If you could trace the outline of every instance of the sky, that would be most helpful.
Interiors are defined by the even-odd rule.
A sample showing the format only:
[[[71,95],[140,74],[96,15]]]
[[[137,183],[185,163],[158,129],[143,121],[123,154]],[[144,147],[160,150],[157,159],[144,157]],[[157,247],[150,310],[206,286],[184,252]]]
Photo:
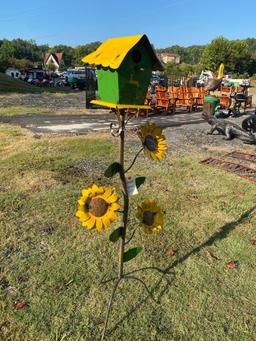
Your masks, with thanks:
[[[162,48],[177,44],[182,46],[199,45],[206,44],[216,37],[221,35],[229,39],[241,39],[249,37],[256,37],[255,15],[256,11],[256,0],[248,0],[244,2],[235,0],[216,0],[212,1],[202,0],[108,0],[63,0],[59,1],[41,0],[2,0],[0,14],[0,39],[11,39],[18,38],[35,40],[39,44],[48,44],[52,46],[59,44],[74,46],[81,45],[95,41],[103,41],[112,37],[141,34],[145,33],[156,48]]]

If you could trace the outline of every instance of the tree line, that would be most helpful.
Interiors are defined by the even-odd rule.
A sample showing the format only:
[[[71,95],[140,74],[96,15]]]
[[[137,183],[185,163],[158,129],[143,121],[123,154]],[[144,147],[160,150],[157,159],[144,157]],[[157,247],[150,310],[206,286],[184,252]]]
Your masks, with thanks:
[[[174,45],[163,49],[157,49],[157,53],[164,52],[173,52],[181,55],[181,64],[177,65],[173,64],[167,64],[166,69],[167,75],[172,75],[177,74],[186,76],[189,75],[198,75],[202,69],[208,69],[215,71],[222,62],[225,66],[225,73],[230,73],[233,75],[238,75],[251,76],[256,74],[256,38],[250,38],[242,40],[229,40],[223,37],[217,37],[207,45],[195,45],[187,47],[183,47],[178,45]],[[65,64],[65,68],[72,66],[79,66],[84,64],[80,60],[86,55],[94,51],[100,45],[99,41],[93,42],[83,45],[72,47],[65,45],[58,45],[51,47],[47,44],[39,45],[34,41],[30,40],[17,39],[11,40],[4,39],[0,41],[0,71],[3,72],[9,67],[14,67],[20,69],[43,64],[44,56],[46,52],[63,52]]]
[[[224,62],[225,68],[225,74],[231,74],[234,76],[250,77],[256,74],[256,38],[249,38],[242,40],[229,40],[221,36],[214,39],[207,45],[195,45],[187,47],[182,47],[178,45],[171,46],[167,48],[157,50],[160,52],[173,52],[179,54],[182,62],[180,65],[170,64],[166,65],[166,71],[169,76],[189,76],[198,75],[202,69],[210,70],[216,72],[220,64]]]
[[[2,39],[4,40],[0,40],[0,72],[5,71],[8,67],[12,67],[20,69],[24,69],[30,67],[41,65],[43,65],[44,60],[44,56],[46,52],[54,53],[59,52],[63,52],[64,59],[65,63],[65,68],[73,66],[79,66],[84,64],[80,60],[86,55],[94,51],[100,44],[98,41],[83,45],[72,47],[65,45],[57,45],[50,48],[48,44],[42,45],[38,45],[35,41],[31,40],[16,39],[12,40]]]

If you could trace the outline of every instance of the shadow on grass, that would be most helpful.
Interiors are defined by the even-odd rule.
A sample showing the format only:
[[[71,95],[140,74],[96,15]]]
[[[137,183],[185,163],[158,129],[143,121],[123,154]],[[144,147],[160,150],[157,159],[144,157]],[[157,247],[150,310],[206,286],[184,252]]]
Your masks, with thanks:
[[[160,278],[155,284],[151,290],[150,294],[147,295],[142,299],[131,309],[130,309],[128,313],[116,323],[112,329],[111,328],[107,334],[107,337],[114,332],[121,324],[140,308],[143,304],[147,302],[149,298],[153,295],[154,291],[159,287],[163,279],[165,279],[167,283],[159,295],[158,300],[164,295],[171,283],[167,276],[170,275],[175,275],[173,271],[172,274],[170,271],[180,264],[187,260],[190,256],[198,253],[204,248],[212,245],[217,241],[225,239],[231,232],[245,222],[256,210],[256,206],[255,206],[243,213],[237,221],[233,221],[224,225],[207,240],[187,253],[183,256],[178,259],[165,269],[163,269],[163,273]],[[145,267],[145,268],[138,269],[142,271],[145,270],[150,269],[150,267]]]

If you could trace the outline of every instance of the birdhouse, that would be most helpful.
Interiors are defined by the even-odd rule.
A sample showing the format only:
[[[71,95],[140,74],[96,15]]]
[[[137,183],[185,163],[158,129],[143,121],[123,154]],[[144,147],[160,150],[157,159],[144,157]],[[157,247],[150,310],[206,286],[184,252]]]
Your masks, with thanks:
[[[114,38],[107,40],[100,45],[97,50],[83,58],[82,61],[89,64],[95,65],[97,68],[98,94],[101,101],[116,104],[143,105],[144,103],[148,87],[153,70],[164,70],[160,62],[146,35],[137,35],[118,38]]]

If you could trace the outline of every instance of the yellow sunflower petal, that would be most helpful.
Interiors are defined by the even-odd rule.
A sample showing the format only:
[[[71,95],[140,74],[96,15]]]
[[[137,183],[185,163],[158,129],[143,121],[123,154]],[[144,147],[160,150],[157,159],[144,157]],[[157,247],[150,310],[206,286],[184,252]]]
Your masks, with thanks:
[[[99,232],[100,231],[103,229],[103,223],[101,219],[102,218],[97,218],[96,221],[96,228]]]
[[[161,148],[158,148],[158,152],[160,152],[164,155],[166,152],[167,148],[163,147],[159,147]]]
[[[140,220],[142,220],[143,216],[143,211],[144,213],[143,209],[139,206],[138,205],[137,210],[136,217]]]
[[[78,208],[79,211],[87,212],[87,208],[86,208],[85,204],[81,205],[79,203]]]
[[[96,193],[99,188],[96,184],[93,184],[91,188],[93,192],[95,192]]]
[[[90,214],[86,213],[83,211],[78,210],[76,213],[77,214],[75,215],[83,221],[85,221],[89,219],[90,218]]]
[[[116,211],[120,209],[120,205],[118,203],[114,202],[111,206],[111,210]]]
[[[108,215],[107,217],[106,215],[102,217],[102,222],[105,229],[109,228],[111,224],[111,222],[108,217]]]
[[[162,140],[161,142],[161,140],[157,140],[158,144],[158,146],[167,146],[166,140]]]
[[[149,199],[147,205],[146,209],[153,212],[156,210],[156,206],[154,201]]]
[[[104,199],[107,199],[112,193],[113,192],[113,188],[109,187],[106,187],[104,193],[100,196]]]
[[[96,193],[97,196],[100,195],[104,194],[105,190],[103,186],[97,188],[99,189],[97,190]]]
[[[165,152],[168,148],[168,147],[166,143],[162,143],[158,145],[158,149],[163,149]]]
[[[143,209],[144,209],[153,201],[149,199],[145,199],[143,203],[143,207],[142,205]]]
[[[112,195],[108,197],[107,202],[109,203],[113,203],[117,201],[118,201],[119,198],[117,194],[113,193]]]
[[[86,199],[90,193],[90,190],[89,189],[85,189],[83,190],[82,191],[82,196]]]
[[[150,156],[152,160],[157,160],[157,156],[156,158],[155,152],[150,152]]]
[[[156,153],[155,155],[156,159],[160,160],[159,161],[163,159],[164,155],[165,154],[160,153]]]
[[[117,214],[113,211],[109,210],[111,211],[108,211],[107,215],[109,219],[109,220],[114,221],[117,219]]]
[[[94,216],[91,216],[90,219],[85,222],[84,223],[87,228],[90,229],[94,228],[96,223],[96,220]]]
[[[82,198],[81,198],[77,201],[80,206],[84,206],[85,202],[86,201]]]

